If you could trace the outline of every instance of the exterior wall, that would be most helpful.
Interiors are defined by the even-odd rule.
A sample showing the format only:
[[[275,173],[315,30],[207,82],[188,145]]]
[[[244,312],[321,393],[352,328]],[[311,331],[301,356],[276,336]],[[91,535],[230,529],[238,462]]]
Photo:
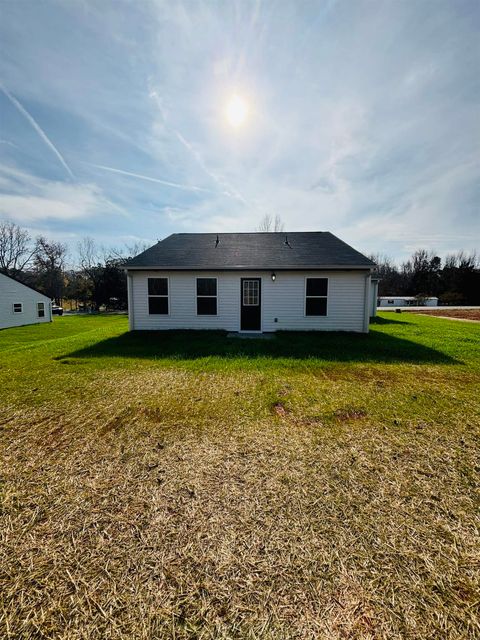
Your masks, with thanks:
[[[315,330],[368,332],[370,280],[368,271],[341,271],[309,272],[277,271],[274,283],[271,278],[271,272],[236,271],[206,272],[184,271],[133,271],[129,271],[129,306],[130,328],[136,330],[181,329],[221,329],[235,332],[240,330],[240,280],[244,277],[260,277],[262,281],[261,303],[262,307],[262,331],[269,332],[280,330]],[[307,277],[325,277],[329,279],[328,288],[327,317],[305,316],[305,279]],[[217,316],[197,316],[196,311],[196,277],[217,277]],[[169,277],[169,315],[148,315],[148,277]]]
[[[0,273],[0,329],[37,323],[51,322],[51,303],[49,298],[18,282]],[[37,314],[37,302],[45,302],[45,317],[39,318]],[[13,313],[13,303],[22,303],[22,313]]]
[[[434,297],[424,298],[419,301],[412,297],[382,297],[378,299],[378,307],[390,307],[392,308],[397,307],[422,306],[434,307],[438,306],[438,298]],[[389,304],[389,300],[394,301]]]

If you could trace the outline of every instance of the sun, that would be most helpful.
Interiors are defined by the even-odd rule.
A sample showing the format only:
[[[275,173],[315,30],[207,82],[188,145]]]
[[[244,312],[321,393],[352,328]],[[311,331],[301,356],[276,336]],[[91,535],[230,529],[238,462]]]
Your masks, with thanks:
[[[227,120],[231,126],[237,128],[243,125],[247,119],[249,114],[249,106],[245,99],[238,95],[233,95],[228,102],[226,108],[226,116]]]

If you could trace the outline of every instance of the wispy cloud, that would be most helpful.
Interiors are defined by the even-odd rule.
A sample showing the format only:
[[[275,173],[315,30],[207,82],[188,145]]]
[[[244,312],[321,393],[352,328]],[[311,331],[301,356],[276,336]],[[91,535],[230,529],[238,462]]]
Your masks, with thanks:
[[[28,111],[23,106],[8,90],[8,89],[0,84],[0,88],[4,94],[16,108],[25,118],[30,124],[47,146],[54,154],[65,169],[70,177],[74,179],[74,175],[69,166],[62,155],[44,131]]]
[[[97,185],[91,183],[85,184],[75,184],[44,179],[13,167],[0,164],[0,216],[10,219],[20,224],[28,224],[49,221],[61,221],[84,220],[107,214],[124,217],[127,213],[107,197]]]
[[[188,140],[178,131],[174,131],[177,138],[181,143],[192,155],[196,161],[206,174],[214,180],[224,191],[225,195],[235,198],[242,203],[246,205],[248,204],[247,200],[243,197],[241,193],[220,175],[208,168],[202,156]]]
[[[474,248],[480,244],[478,137],[480,133],[478,114],[479,3],[472,0],[458,3],[437,0],[434,13],[428,3],[411,1],[373,4],[367,0],[348,3],[279,3],[269,0],[215,3],[147,2],[119,4],[113,0],[63,3],[60,11],[49,3],[4,3],[0,31],[6,54],[0,57],[0,76],[9,93],[5,94],[15,108],[8,109],[8,132],[0,136],[13,144],[0,144],[0,160],[25,170],[32,178],[19,178],[18,190],[0,171],[0,188],[9,199],[2,203],[9,216],[31,216],[58,231],[62,223],[66,235],[77,225],[88,235],[117,238],[133,234],[154,238],[176,231],[246,231],[255,229],[264,212],[281,216],[288,230],[329,229],[362,250],[386,252],[402,260],[417,241],[439,251]],[[57,172],[45,159],[45,144],[67,179],[72,175],[44,137],[50,142],[67,140],[69,165],[77,160],[75,175],[79,190],[60,191]],[[224,105],[234,91],[246,98],[251,107],[246,125],[232,132],[224,120]],[[35,181],[35,173],[51,179],[52,189]],[[62,210],[57,199],[64,198],[68,206]]]
[[[208,167],[200,151],[175,127],[170,124],[166,109],[161,98],[156,90],[152,89],[148,95],[154,100],[156,106],[161,116],[164,125],[167,129],[181,144],[189,153],[205,174],[210,178],[222,189],[224,194],[239,201],[244,205],[248,205],[247,201],[237,188],[233,187],[221,174]]]
[[[168,181],[161,179],[148,176],[102,165],[98,165],[93,163],[83,163],[96,168],[113,173],[127,176],[142,180],[159,184],[177,189],[196,192],[213,193],[213,191],[205,188],[192,185],[182,184]]]

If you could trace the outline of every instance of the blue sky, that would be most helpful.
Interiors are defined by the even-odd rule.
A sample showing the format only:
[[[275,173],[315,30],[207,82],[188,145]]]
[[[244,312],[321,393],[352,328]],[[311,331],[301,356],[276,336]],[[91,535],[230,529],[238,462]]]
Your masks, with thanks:
[[[480,162],[480,4],[477,0],[315,1],[233,1],[211,2],[64,0],[2,2],[0,28],[0,216],[75,247],[81,236],[90,235],[106,246],[141,241],[149,243],[176,231],[252,231],[266,213],[281,215],[287,230],[330,230],[364,252],[384,252],[400,261],[419,246],[444,254],[460,249],[473,250],[480,246]],[[242,127],[231,128],[224,114],[230,96],[239,95],[248,103],[249,115]]]

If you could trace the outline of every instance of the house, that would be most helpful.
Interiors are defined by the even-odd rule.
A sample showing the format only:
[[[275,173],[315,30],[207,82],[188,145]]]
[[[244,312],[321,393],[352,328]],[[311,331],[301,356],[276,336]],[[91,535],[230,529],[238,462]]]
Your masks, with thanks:
[[[279,330],[311,330],[368,332],[372,296],[371,277],[373,262],[329,232],[309,232],[283,233],[260,232],[256,233],[183,233],[171,235],[126,263],[128,290],[129,324],[131,330],[185,329],[219,329],[235,332],[273,332]]]
[[[423,306],[434,307],[438,306],[438,297],[408,296],[382,296],[377,298],[378,307],[392,307],[419,306]]]
[[[0,329],[38,323],[50,322],[52,318],[51,313],[51,302],[49,297],[38,291],[10,277],[0,273]]]

